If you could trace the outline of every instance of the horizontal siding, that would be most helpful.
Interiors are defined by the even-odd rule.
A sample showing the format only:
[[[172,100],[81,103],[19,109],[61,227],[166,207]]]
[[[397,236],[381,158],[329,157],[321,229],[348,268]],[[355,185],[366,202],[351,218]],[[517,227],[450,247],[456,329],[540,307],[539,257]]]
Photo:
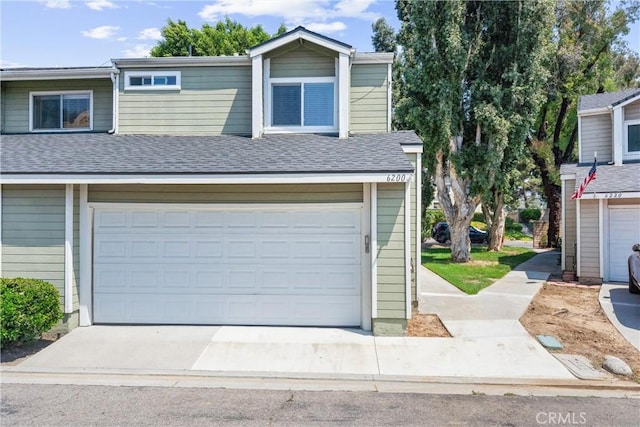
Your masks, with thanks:
[[[602,114],[600,115],[581,117],[581,131],[580,142],[581,158],[583,162],[589,162],[593,157],[595,151],[599,162],[608,162],[613,160],[612,155],[612,131],[611,118],[609,114]]]
[[[378,255],[377,282],[378,291],[377,300],[378,310],[376,318],[395,318],[402,319],[406,318],[405,309],[406,287],[405,289],[404,230],[404,184],[383,184],[378,184],[377,201],[378,216],[377,221],[377,251]]]
[[[412,260],[411,264],[413,267],[411,278],[412,282],[412,302],[417,300],[417,291],[416,287],[417,281],[418,267],[420,264],[420,260],[416,260],[416,251],[417,233],[418,231],[417,222],[416,184],[417,182],[415,174],[410,183],[410,255]],[[415,172],[417,169],[417,158],[418,154],[408,154]]]
[[[175,70],[181,71],[181,91],[146,91],[124,90],[125,72],[120,85],[119,108],[119,132],[125,134],[182,134],[186,135],[219,134],[232,134],[247,135],[251,133],[251,67],[189,67]]]
[[[387,64],[364,64],[360,65],[352,65],[351,72],[350,117],[350,131],[355,133],[374,132],[384,132],[387,130],[388,98],[387,89],[388,85],[387,76]]]
[[[44,280],[54,284],[60,293],[62,305],[64,292],[64,216],[65,194],[64,186],[34,186],[2,185],[2,273],[4,277],[26,277]]]
[[[599,213],[597,200],[581,200],[580,203],[580,264],[581,268],[580,275],[584,277],[600,277],[599,252]]]
[[[303,77],[335,77],[335,52],[327,51],[328,52],[314,50],[303,46],[298,47],[278,55],[274,55],[270,60],[270,77],[276,78]]]
[[[571,271],[574,269],[576,252],[575,244],[576,244],[576,202],[570,199],[575,185],[575,180],[567,180],[563,182],[565,186],[565,198],[563,204],[565,222],[563,225],[564,235],[564,239],[562,243],[564,256],[565,256],[565,269]]]
[[[363,192],[361,184],[322,184],[304,185],[297,185],[89,185],[89,202],[110,202],[133,203],[141,202],[162,203],[311,203],[334,202],[363,202]]]
[[[110,79],[81,79],[75,80],[26,81],[3,82],[3,131],[7,133],[22,133],[29,132],[29,93],[36,91],[58,91],[81,90],[93,90],[93,130],[106,132],[112,128],[113,104],[113,85]]]
[[[636,101],[624,107],[624,120],[640,120],[640,101]]]

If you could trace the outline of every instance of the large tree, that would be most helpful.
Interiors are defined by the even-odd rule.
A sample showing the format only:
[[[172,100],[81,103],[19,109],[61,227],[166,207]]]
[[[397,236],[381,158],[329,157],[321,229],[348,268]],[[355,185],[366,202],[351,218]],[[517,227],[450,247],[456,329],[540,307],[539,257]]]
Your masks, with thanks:
[[[454,262],[470,261],[470,246],[468,227],[482,196],[489,192],[499,198],[508,188],[509,168],[516,168],[514,161],[522,152],[523,141],[535,117],[538,89],[545,70],[540,66],[541,52],[549,38],[553,7],[549,1],[534,1],[490,2],[457,0],[443,1],[397,0],[398,15],[402,23],[399,40],[403,47],[404,65],[404,95],[395,109],[400,121],[415,129],[424,141],[424,162],[436,185],[439,200],[451,229],[451,257]]]
[[[386,22],[385,18],[380,18],[372,24],[372,44],[375,52],[391,52],[395,53],[397,49],[397,38],[394,29]]]
[[[151,55],[155,57],[176,56],[212,56],[242,54],[249,48],[286,32],[286,27],[282,24],[276,33],[272,36],[265,32],[263,28],[259,25],[249,28],[244,27],[240,23],[233,21],[227,17],[224,21],[220,21],[215,25],[204,24],[201,29],[189,28],[185,21],[179,20],[175,22],[169,19],[167,24],[163,27],[161,32],[163,37],[151,51]]]
[[[623,1],[616,10],[611,13],[605,0],[565,0],[557,3],[555,15],[554,44],[549,60],[551,75],[546,88],[545,100],[540,111],[535,133],[528,139],[528,148],[538,169],[549,210],[549,222],[548,239],[549,245],[557,246],[559,242],[561,214],[561,186],[559,173],[560,165],[577,159],[575,153],[578,136],[577,101],[580,95],[611,91],[638,84],[638,56],[625,51],[621,39],[629,31],[628,26],[637,19],[639,2],[626,5]]]

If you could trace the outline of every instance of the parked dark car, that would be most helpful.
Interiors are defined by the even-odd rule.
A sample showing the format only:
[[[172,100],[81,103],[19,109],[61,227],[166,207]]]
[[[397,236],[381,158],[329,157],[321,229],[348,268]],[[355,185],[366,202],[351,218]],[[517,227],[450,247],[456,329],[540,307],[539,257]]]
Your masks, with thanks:
[[[450,243],[450,231],[447,222],[438,222],[432,229],[432,236],[437,242],[442,243]],[[480,230],[473,226],[469,226],[469,236],[471,243],[484,243],[488,242],[488,234],[484,231]]]

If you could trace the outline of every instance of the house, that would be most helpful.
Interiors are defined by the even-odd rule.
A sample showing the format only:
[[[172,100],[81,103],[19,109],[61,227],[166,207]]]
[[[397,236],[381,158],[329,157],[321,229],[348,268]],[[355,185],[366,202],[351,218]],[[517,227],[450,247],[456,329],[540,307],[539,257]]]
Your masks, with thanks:
[[[626,282],[628,278],[627,259],[631,252],[632,244],[640,242],[640,89],[631,89],[618,92],[581,96],[578,105],[578,143],[579,163],[561,165],[562,195],[562,270],[575,273],[581,283],[596,284],[604,282]],[[581,198],[573,200],[571,196],[581,183],[593,164],[597,152],[597,168],[596,179],[590,182]]]
[[[59,289],[67,327],[117,323],[138,324],[305,325],[359,327],[379,335],[402,335],[411,312],[418,282],[422,141],[412,132],[391,132],[391,53],[358,53],[348,45],[300,27],[236,56],[114,59],[110,67],[0,70],[1,90],[1,273],[4,277],[33,277],[50,281]]]

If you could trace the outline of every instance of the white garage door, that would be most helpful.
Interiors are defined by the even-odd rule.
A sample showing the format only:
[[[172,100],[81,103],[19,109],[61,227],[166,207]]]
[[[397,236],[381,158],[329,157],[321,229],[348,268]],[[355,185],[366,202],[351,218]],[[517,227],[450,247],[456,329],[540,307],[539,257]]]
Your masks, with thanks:
[[[285,207],[231,208],[223,210],[212,208],[175,209],[155,207],[96,208],[94,221],[94,322],[99,323],[290,325],[360,326],[361,298],[361,207],[357,205],[328,205],[305,207],[289,205]]]
[[[631,249],[634,243],[640,243],[640,206],[634,206],[630,207],[609,207],[609,280],[625,282],[628,281],[628,269],[627,260],[632,251]]]

